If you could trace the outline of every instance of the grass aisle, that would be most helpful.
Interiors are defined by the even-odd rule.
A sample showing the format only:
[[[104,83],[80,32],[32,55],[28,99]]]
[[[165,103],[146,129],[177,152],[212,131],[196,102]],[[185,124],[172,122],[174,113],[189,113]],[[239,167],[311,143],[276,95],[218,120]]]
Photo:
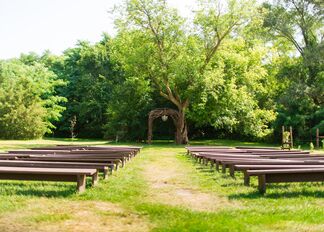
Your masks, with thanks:
[[[8,181],[0,181],[0,231],[152,231],[324,231],[324,185],[315,183],[301,184],[283,184],[270,186],[265,196],[258,194],[255,179],[250,187],[244,187],[240,176],[235,180],[227,176],[197,164],[185,155],[185,149],[177,146],[154,145],[145,147],[140,154],[106,181],[101,181],[97,187],[88,189],[84,194],[75,194],[75,184]],[[52,145],[63,141],[50,141]],[[10,144],[9,146],[14,148],[15,144]],[[29,148],[32,143],[26,143]],[[19,147],[25,146],[19,143]],[[94,141],[88,143],[96,144]]]

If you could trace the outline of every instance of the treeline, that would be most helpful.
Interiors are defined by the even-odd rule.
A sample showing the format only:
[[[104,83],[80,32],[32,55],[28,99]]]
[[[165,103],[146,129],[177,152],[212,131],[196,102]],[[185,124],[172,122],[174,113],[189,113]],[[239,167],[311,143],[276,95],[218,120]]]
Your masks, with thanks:
[[[302,0],[295,1],[289,0],[259,5],[250,1],[237,1],[229,0],[227,4],[214,1],[199,1],[193,19],[184,19],[163,0],[130,0],[119,7],[116,16],[117,35],[113,38],[106,34],[96,45],[81,40],[75,47],[68,49],[60,56],[52,55],[49,51],[41,55],[31,53],[22,55],[16,59],[0,61],[0,138],[26,139],[52,135],[66,137],[103,138],[140,141],[146,139],[148,113],[155,108],[168,107],[177,109],[181,114],[179,126],[181,130],[182,142],[194,138],[236,138],[254,140],[278,140],[282,125],[293,126],[295,135],[302,141],[308,141],[318,127],[324,134],[324,62],[323,5],[320,1]],[[158,121],[155,127],[156,138],[165,134],[173,136],[174,129],[169,120],[169,124]]]

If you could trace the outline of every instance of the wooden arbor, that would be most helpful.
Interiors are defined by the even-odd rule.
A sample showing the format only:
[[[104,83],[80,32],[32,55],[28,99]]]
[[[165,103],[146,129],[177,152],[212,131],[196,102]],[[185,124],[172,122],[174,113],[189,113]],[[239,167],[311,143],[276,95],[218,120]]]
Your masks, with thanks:
[[[180,119],[180,115],[178,111],[173,109],[167,108],[159,108],[154,110],[153,110],[149,113],[148,124],[148,141],[147,139],[148,144],[151,144],[152,143],[153,131],[153,123],[155,119],[161,117],[163,121],[166,121],[168,118],[169,116],[172,119],[176,129],[175,138],[175,142],[176,144],[180,144],[184,141],[182,141],[181,132]]]

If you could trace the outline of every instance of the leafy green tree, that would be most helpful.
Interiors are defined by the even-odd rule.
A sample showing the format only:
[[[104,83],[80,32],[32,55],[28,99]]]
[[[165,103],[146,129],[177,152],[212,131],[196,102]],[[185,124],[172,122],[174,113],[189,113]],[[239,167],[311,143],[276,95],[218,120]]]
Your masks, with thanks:
[[[195,121],[197,126],[206,126],[211,125],[218,130],[227,131],[227,135],[231,133],[241,136],[252,138],[262,138],[268,136],[272,131],[269,126],[276,116],[271,99],[265,99],[269,96],[269,92],[270,87],[275,89],[276,83],[268,79],[268,72],[266,66],[262,64],[263,57],[267,54],[268,50],[262,46],[261,42],[254,41],[253,45],[241,37],[241,39],[228,40],[219,51],[212,63],[214,68],[208,71],[203,90],[202,89],[200,99],[196,99],[192,104],[191,112],[189,114],[191,121]]]
[[[55,72],[63,79],[70,83],[59,91],[69,100],[64,106],[68,109],[64,112],[62,121],[58,125],[58,134],[61,133],[66,136],[69,132],[70,124],[70,120],[75,117],[77,118],[75,129],[79,137],[102,137],[104,131],[103,127],[106,122],[106,118],[105,114],[111,97],[114,86],[120,81],[119,79],[122,75],[117,66],[110,57],[110,46],[111,40],[106,34],[101,41],[93,45],[87,42],[82,41],[74,48],[70,48],[64,52],[63,62],[63,69],[56,63],[54,63]]]
[[[272,4],[268,3],[264,4],[267,13],[264,21],[264,25],[272,35],[271,40],[276,46],[281,40],[291,47],[276,47],[283,54],[285,62],[281,65],[277,74],[278,80],[287,84],[278,97],[278,119],[275,124],[279,132],[281,125],[292,125],[295,129],[295,135],[299,136],[303,138],[308,138],[310,129],[314,132],[316,127],[324,120],[324,116],[321,114],[324,102],[324,30],[324,24],[323,3],[320,1],[304,0],[287,0],[283,1],[277,1]],[[321,119],[318,115],[322,115]]]
[[[55,74],[39,63],[32,62],[32,65],[27,65],[22,63],[18,60],[0,61],[0,128],[1,132],[0,137],[8,139],[25,139],[40,138],[46,133],[50,133],[55,128],[52,122],[59,120],[64,107],[60,106],[61,102],[65,101],[65,98],[56,95],[56,87],[65,84]]]
[[[179,16],[175,10],[168,7],[166,1],[160,0],[128,0],[122,10],[122,14],[116,21],[119,31],[116,41],[116,58],[121,64],[127,76],[143,77],[149,80],[162,97],[173,103],[181,115],[178,126],[180,132],[176,139],[176,143],[184,143],[188,142],[186,119],[186,113],[195,99],[200,99],[206,85],[207,80],[213,75],[217,77],[219,73],[214,70],[214,59],[224,41],[231,37],[235,37],[237,33],[249,23],[250,16],[256,10],[252,1],[235,1],[231,0],[226,3],[215,1],[202,1],[198,10],[197,8],[194,24],[190,26],[184,19]],[[227,102],[233,100],[227,98]]]
[[[106,137],[116,137],[117,140],[135,140],[140,141],[145,140],[146,136],[147,115],[152,108],[153,101],[152,96],[152,90],[148,81],[143,79],[134,77],[135,78],[128,78],[123,82],[115,86],[112,96],[107,109],[107,124],[105,125]]]

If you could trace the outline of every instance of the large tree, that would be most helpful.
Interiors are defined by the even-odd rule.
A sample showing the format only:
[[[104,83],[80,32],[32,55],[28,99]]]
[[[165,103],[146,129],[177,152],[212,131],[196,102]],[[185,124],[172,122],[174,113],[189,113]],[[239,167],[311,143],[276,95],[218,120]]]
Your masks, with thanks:
[[[313,88],[312,93],[309,93],[310,97],[314,100],[315,104],[323,104],[324,100],[322,78],[320,73],[324,71],[324,20],[323,5],[320,1],[308,0],[285,0],[283,1],[277,1],[273,4],[266,3],[264,6],[268,12],[265,18],[264,25],[269,28],[269,32],[274,36],[273,39],[283,38],[293,46],[302,60],[305,71],[303,76],[299,79],[304,86],[314,87],[316,84],[319,88]]]
[[[278,80],[286,84],[278,99],[278,109],[279,115],[276,123],[278,128],[283,124],[292,125],[295,129],[296,135],[305,138],[309,136],[309,129],[315,133],[315,128],[323,128],[324,113],[323,109],[324,103],[324,6],[322,1],[312,0],[285,0],[283,1],[274,1],[271,3],[265,3],[266,15],[264,22],[264,26],[268,29],[269,38],[281,55],[282,64],[277,67],[279,69],[277,75]],[[281,45],[286,43],[286,47]]]
[[[175,105],[179,112],[180,116],[177,128],[176,143],[188,143],[186,119],[186,112],[191,103],[201,92],[205,83],[205,79],[213,68],[211,62],[224,41],[230,36],[234,36],[241,27],[249,23],[249,18],[253,10],[253,3],[249,1],[237,1],[231,0],[226,3],[222,1],[201,1],[200,6],[196,11],[194,23],[190,24],[178,15],[177,11],[169,7],[165,0],[128,0],[122,8],[122,13],[116,22],[119,30],[116,40],[116,57],[123,66],[126,75],[144,77],[150,80],[160,95]]]

